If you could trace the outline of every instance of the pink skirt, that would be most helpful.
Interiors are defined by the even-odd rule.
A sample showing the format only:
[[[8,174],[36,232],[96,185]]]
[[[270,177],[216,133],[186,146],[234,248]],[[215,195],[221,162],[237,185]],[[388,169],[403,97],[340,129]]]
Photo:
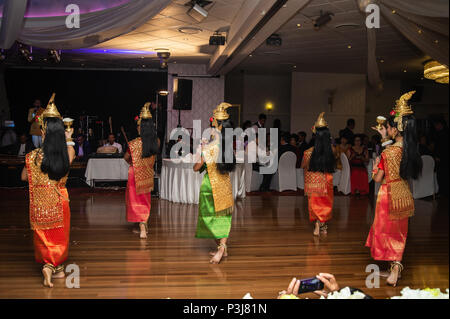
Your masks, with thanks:
[[[137,195],[136,193],[134,168],[130,165],[128,173],[128,179],[126,191],[126,204],[127,222],[147,222],[150,214],[151,202],[151,192]]]

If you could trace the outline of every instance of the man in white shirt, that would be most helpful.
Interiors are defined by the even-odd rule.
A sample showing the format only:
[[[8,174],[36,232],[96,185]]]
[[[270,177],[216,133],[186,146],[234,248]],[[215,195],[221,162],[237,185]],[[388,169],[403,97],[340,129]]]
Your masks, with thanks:
[[[261,113],[258,117],[258,121],[251,127],[254,129],[256,135],[258,132],[258,128],[263,128],[265,127],[265,123],[267,118],[265,114]]]
[[[115,141],[115,135],[111,133],[108,137],[108,143],[107,143],[103,146],[112,146],[117,148],[118,149],[118,153],[122,153],[122,145],[116,142]]]

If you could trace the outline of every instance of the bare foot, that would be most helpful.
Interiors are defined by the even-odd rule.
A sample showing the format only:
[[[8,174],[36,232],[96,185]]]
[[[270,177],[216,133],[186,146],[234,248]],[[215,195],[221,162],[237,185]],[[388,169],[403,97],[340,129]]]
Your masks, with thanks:
[[[58,272],[52,275],[53,280],[54,279],[58,279],[65,278],[65,274],[64,271],[59,271],[61,272]]]
[[[320,234],[320,226],[318,221],[316,221],[314,230],[313,235],[315,236],[319,236]]]
[[[399,279],[399,268],[398,266],[394,266],[392,269],[392,270],[386,281],[388,285],[393,285],[391,286],[396,287],[398,279]]]
[[[51,282],[52,276],[52,270],[48,268],[43,268],[42,271],[44,278],[43,285],[50,288],[53,288],[53,283]]]
[[[219,264],[224,254],[225,248],[223,247],[219,247],[214,255],[210,260],[210,263],[213,264]]]
[[[215,256],[217,252],[218,251],[210,251],[209,254],[211,257]],[[228,253],[226,252],[224,252],[223,255],[223,257],[228,257]]]
[[[141,224],[139,225],[140,229],[140,238],[142,239],[146,239],[147,237],[147,229],[145,225],[146,224]]]

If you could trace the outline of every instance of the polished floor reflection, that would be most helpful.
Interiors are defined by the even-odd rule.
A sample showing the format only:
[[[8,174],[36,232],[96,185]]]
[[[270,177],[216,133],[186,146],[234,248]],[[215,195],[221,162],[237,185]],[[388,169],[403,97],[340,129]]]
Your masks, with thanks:
[[[0,190],[0,298],[240,298],[249,292],[256,298],[275,298],[280,290],[284,290],[292,277],[307,278],[319,272],[333,272],[342,287],[347,286],[358,287],[374,297],[383,298],[399,294],[402,287],[420,288],[431,287],[447,288],[449,284],[448,200],[416,200],[416,215],[410,219],[409,234],[404,258],[405,272],[397,288],[388,287],[382,279],[380,288],[366,289],[366,265],[373,263],[368,250],[364,245],[374,214],[373,200],[364,197],[360,198],[339,196],[335,197],[334,214],[327,237],[314,238],[308,219],[306,198],[301,196],[252,196],[237,202],[229,244],[229,256],[219,265],[209,265],[208,250],[215,247],[213,241],[194,238],[197,216],[197,206],[170,203],[153,198],[150,222],[150,232],[148,240],[140,240],[125,219],[124,191],[95,191],[77,189],[69,190],[72,210],[71,244],[68,263],[78,264],[81,271],[80,289],[66,289],[64,280],[56,280],[54,289],[42,288],[40,270],[33,257],[32,233],[29,229],[27,190]]]

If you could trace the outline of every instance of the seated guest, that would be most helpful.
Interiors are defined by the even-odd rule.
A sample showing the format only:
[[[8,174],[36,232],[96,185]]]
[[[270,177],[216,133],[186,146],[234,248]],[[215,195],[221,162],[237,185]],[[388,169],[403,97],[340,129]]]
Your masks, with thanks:
[[[336,163],[336,167],[338,170],[342,170],[341,154],[347,154],[347,152],[349,149],[350,145],[348,142],[347,138],[344,136],[342,136],[339,140],[339,144],[336,145],[335,150]]]
[[[111,134],[109,134],[107,143],[103,146],[109,146],[117,148],[117,153],[122,153],[122,145],[116,142],[115,140],[115,136],[112,132]]]
[[[296,148],[293,146],[289,144],[290,137],[290,133],[283,133],[281,136],[280,140],[280,144],[278,148],[278,161],[282,155],[286,152],[290,151],[291,152],[296,153]],[[260,191],[264,192],[269,191],[271,181],[274,174],[264,174],[262,183],[260,187]],[[298,163],[298,159],[297,157],[297,161]]]
[[[303,157],[304,151],[305,151],[309,148],[309,144],[306,139],[307,136],[306,132],[302,131],[298,133],[299,140],[297,144],[297,146],[300,150],[300,158],[303,159]]]
[[[350,147],[347,152],[347,157],[348,157],[351,170],[351,191],[354,196],[357,192],[361,195],[366,195],[369,193],[368,174],[366,166],[369,160],[369,156],[367,148],[362,145],[362,141],[361,136],[357,135],[354,138],[353,146]]]
[[[303,155],[300,149],[297,145],[298,145],[299,137],[297,134],[292,134],[290,137],[290,142],[288,143],[294,147],[295,147],[295,153],[297,157],[296,168],[301,168],[301,164],[303,156]]]
[[[24,156],[28,153],[35,149],[34,145],[28,138],[27,134],[24,133],[19,136],[19,141],[15,144],[10,153],[11,155]]]
[[[79,160],[87,160],[87,159],[91,152],[89,142],[86,140],[84,135],[79,135],[76,140],[75,143],[75,149],[76,159]]]
[[[427,137],[426,136],[422,134],[419,138],[419,152],[421,156],[426,155],[433,156],[433,155],[428,145]]]

